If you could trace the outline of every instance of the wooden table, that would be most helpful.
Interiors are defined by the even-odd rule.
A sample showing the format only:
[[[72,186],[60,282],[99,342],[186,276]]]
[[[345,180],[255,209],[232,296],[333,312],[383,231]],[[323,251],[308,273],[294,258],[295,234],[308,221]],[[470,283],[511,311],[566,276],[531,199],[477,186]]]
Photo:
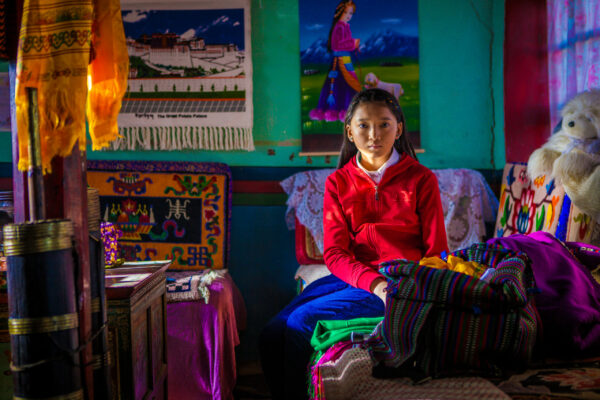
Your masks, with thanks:
[[[111,367],[113,399],[167,399],[166,317],[165,272],[171,261],[153,261],[150,262],[126,263],[117,268],[107,269],[105,278],[108,320],[108,337],[112,358]]]

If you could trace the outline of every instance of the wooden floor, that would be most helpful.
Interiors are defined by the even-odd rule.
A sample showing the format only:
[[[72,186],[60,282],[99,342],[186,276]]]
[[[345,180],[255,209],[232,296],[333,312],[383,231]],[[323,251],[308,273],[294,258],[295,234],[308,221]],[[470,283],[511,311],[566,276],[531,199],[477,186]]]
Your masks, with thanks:
[[[259,361],[252,361],[239,364],[237,381],[234,390],[234,400],[252,400],[257,399],[270,400],[271,398],[270,393],[265,381]]]

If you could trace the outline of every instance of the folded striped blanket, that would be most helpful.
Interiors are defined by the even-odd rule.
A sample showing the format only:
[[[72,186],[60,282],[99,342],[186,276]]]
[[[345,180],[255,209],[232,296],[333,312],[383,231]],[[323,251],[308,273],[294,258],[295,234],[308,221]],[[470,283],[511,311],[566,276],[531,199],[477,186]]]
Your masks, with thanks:
[[[501,369],[527,365],[530,361],[538,330],[539,317],[531,296],[536,290],[529,259],[525,253],[515,252],[499,246],[481,243],[453,254],[463,259],[477,262],[495,270],[487,282],[456,271],[431,268],[409,260],[395,260],[381,264],[380,272],[388,278],[386,307],[384,320],[365,343],[375,362],[387,367],[419,371],[425,376],[437,376],[476,371],[481,374],[496,374]]]

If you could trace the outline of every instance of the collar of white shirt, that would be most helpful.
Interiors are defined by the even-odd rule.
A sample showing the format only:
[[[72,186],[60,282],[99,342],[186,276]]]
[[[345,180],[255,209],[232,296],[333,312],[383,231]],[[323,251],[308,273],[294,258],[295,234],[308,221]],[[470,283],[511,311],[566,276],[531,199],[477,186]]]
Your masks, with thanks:
[[[386,169],[390,166],[395,164],[400,160],[400,156],[396,149],[393,147],[391,156],[378,170],[374,171],[369,171],[364,168],[360,161],[360,152],[357,153],[357,163],[358,167],[362,170],[377,184],[380,182]]]

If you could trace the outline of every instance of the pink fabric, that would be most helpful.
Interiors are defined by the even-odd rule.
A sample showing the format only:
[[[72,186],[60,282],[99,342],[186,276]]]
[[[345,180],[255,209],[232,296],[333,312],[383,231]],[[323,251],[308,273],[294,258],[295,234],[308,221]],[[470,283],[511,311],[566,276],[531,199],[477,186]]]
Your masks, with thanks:
[[[240,292],[232,280],[230,275],[226,273],[225,278],[216,280],[209,286],[210,294],[209,303],[205,305],[204,301],[167,303],[167,316],[168,394],[170,399],[222,400],[233,399],[233,389],[236,379],[235,346],[239,344],[238,330],[245,330],[246,318],[246,309]]]
[[[549,75],[551,126],[555,126],[560,119],[560,111],[566,102],[578,93],[593,88],[600,88],[600,38],[597,33],[600,28],[600,0],[577,0],[573,1],[557,0],[547,0],[548,19]]]

